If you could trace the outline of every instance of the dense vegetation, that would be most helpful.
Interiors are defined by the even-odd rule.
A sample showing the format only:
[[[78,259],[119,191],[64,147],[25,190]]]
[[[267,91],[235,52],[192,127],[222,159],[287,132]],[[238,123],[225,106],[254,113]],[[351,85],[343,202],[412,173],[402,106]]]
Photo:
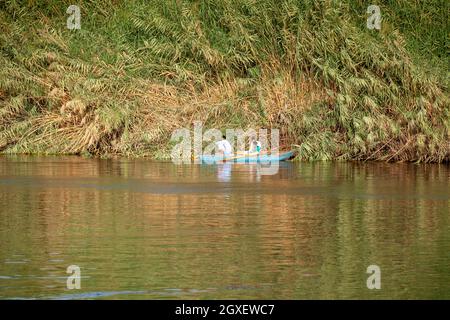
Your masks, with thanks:
[[[449,59],[448,37],[450,33],[448,22],[449,4],[448,0],[346,1],[318,0],[229,0],[77,1],[81,8],[81,30],[66,29],[67,9],[74,1],[6,1],[0,3],[0,150],[5,153],[78,154],[168,157],[171,146],[170,139],[173,129],[192,126],[193,120],[200,120],[209,128],[280,128],[284,147],[298,148],[300,160],[330,159],[441,162],[450,160]],[[366,28],[367,8],[372,3],[381,7],[382,22],[381,31]]]

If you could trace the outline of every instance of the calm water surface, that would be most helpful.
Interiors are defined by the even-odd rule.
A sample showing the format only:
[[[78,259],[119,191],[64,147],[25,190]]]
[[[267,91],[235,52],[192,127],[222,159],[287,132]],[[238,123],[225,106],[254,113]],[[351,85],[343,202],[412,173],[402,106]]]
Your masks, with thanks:
[[[285,163],[274,176],[261,176],[254,165],[181,165],[143,160],[104,160],[73,157],[2,157],[0,164],[0,298],[91,299],[224,299],[246,298],[256,299],[429,298],[450,298],[450,166],[444,165],[387,164],[381,163]],[[70,264],[81,267],[81,290],[68,290],[66,269]],[[367,267],[374,264],[381,268],[381,290],[367,290]]]

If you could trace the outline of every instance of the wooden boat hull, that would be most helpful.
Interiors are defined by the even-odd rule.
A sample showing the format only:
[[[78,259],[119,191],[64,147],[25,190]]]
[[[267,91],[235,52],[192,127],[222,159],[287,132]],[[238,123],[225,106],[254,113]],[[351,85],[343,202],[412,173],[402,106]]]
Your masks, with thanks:
[[[294,156],[294,151],[288,151],[286,152],[281,152],[277,154],[242,153],[231,157],[225,157],[217,155],[205,155],[201,156],[202,163],[219,163],[224,162],[247,163],[267,163],[279,161],[286,161]]]

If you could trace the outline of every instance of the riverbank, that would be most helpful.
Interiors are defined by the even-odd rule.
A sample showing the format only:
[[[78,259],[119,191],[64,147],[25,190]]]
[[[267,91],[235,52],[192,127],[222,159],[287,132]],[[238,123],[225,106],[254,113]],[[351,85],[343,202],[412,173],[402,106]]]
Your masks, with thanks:
[[[445,45],[447,22],[444,1],[429,1],[419,4],[402,1],[381,7],[382,25],[380,31],[366,28],[367,8],[360,2],[306,1],[300,5],[292,1],[234,1],[196,2],[130,1],[121,4],[113,0],[82,4],[81,9],[81,30],[67,30],[66,25],[68,1],[45,5],[30,4],[21,8],[12,3],[0,5],[0,153],[75,154],[102,156],[151,157],[157,159],[169,159],[172,145],[170,139],[174,129],[191,128],[194,120],[202,121],[206,128],[280,128],[282,146],[298,150],[298,160],[364,160],[441,162],[450,161],[450,119],[448,85],[448,58]]]

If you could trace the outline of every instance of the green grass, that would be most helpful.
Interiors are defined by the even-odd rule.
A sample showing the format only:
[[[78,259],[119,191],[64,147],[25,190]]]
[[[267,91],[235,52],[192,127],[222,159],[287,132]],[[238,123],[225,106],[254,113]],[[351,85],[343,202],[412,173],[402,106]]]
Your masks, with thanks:
[[[300,160],[370,160],[441,162],[450,160],[450,119],[448,88],[449,46],[448,1],[333,1],[255,0],[155,1],[109,1],[81,1],[81,30],[66,30],[67,9],[71,1],[6,1],[0,5],[0,150],[5,153],[88,154],[104,156],[123,155],[131,157],[144,156],[167,158],[170,153],[170,137],[174,129],[192,126],[192,120],[201,120],[206,126],[220,128],[280,128],[285,148],[298,148]],[[367,7],[370,3],[380,5],[383,20],[381,31],[366,29]]]

